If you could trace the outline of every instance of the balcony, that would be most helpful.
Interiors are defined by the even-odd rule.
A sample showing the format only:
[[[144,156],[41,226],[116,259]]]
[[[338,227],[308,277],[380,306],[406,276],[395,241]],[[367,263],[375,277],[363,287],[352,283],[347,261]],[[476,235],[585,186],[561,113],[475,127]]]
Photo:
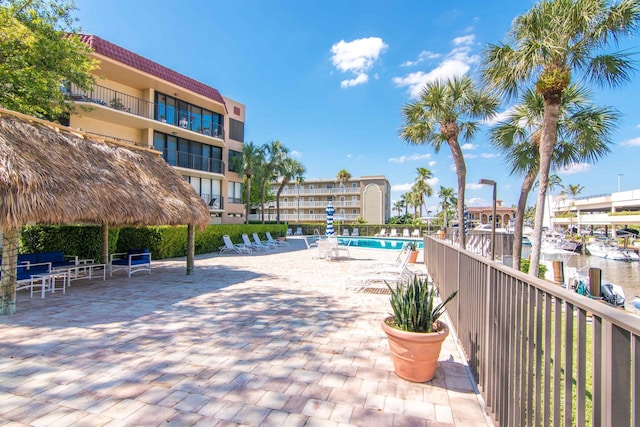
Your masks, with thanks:
[[[183,168],[219,174],[224,174],[225,169],[225,165],[223,161],[218,159],[206,158],[202,156],[175,150],[170,150],[164,149],[162,155],[162,156],[170,165]]]
[[[219,212],[224,210],[224,199],[221,195],[217,194],[210,194],[200,193],[200,197],[208,204],[210,212]]]
[[[285,189],[281,192],[281,196],[296,196],[328,194],[334,195],[337,194],[339,195],[344,194],[360,194],[360,187],[353,188],[349,187],[350,188],[323,188],[305,189],[301,189],[291,188]]]
[[[89,90],[80,89],[74,85],[66,92],[66,96],[75,102],[82,103],[95,104],[104,108],[115,110],[136,116],[156,121],[218,139],[224,140],[224,129],[222,125],[215,125],[211,121],[186,111],[177,109],[170,109],[147,100],[129,95],[94,83]],[[163,114],[157,114],[162,109]]]
[[[299,202],[294,200],[295,201],[280,202],[280,208],[292,209],[303,208],[320,208],[324,210],[328,204],[332,204],[336,208],[360,208],[360,201],[317,201],[304,201],[300,200]]]

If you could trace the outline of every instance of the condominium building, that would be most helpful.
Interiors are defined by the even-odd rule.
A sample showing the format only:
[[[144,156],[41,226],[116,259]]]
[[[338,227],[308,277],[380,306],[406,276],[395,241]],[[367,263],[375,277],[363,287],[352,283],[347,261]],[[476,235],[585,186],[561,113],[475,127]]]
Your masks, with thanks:
[[[95,83],[90,90],[82,90],[71,85],[63,89],[79,108],[69,118],[67,125],[88,133],[155,150],[184,177],[210,206],[211,223],[243,223],[242,179],[237,172],[237,158],[241,158],[244,139],[245,105],[222,95],[215,89],[114,44],[93,35],[83,35],[81,39],[93,49],[92,56],[99,61],[99,68],[95,72]]]
[[[280,195],[280,221],[295,223],[325,221],[326,217],[325,208],[331,203],[335,209],[334,220],[354,223],[360,218],[371,224],[384,224],[390,217],[391,210],[390,185],[385,176],[379,176],[366,176],[351,178],[345,182],[334,179],[307,179],[301,184],[294,183],[286,185]],[[267,218],[275,219],[275,213],[276,201],[265,206]],[[273,194],[277,194],[280,183],[273,183],[271,189]]]

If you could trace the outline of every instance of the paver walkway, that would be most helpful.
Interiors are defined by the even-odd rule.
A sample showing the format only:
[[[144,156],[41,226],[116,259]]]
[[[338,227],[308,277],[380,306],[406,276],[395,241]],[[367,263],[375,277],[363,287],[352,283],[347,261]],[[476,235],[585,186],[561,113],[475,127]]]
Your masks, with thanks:
[[[329,261],[312,258],[301,239],[290,239],[290,248],[252,255],[208,255],[196,257],[196,274],[186,277],[184,260],[155,261],[151,275],[139,273],[129,279],[121,272],[106,281],[75,281],[65,296],[58,292],[41,299],[19,292],[17,315],[0,318],[0,425],[66,426],[193,425],[310,426],[451,426],[491,426],[467,375],[463,360],[451,336],[445,342],[435,379],[425,384],[408,383],[394,375],[386,338],[379,325],[389,310],[387,296],[345,290],[345,281],[379,259],[392,260],[397,252],[351,248],[352,260]]]

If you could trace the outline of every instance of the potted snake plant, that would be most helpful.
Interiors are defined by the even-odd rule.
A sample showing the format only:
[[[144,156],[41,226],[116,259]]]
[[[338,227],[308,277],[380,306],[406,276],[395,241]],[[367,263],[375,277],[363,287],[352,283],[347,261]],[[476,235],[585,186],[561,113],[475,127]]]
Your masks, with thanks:
[[[394,290],[388,283],[387,285],[391,293],[390,300],[393,314],[382,321],[382,328],[386,334],[388,339],[395,371],[398,376],[411,382],[425,382],[431,380],[434,376],[442,344],[449,333],[449,328],[443,321],[439,320],[445,309],[445,305],[456,297],[457,291],[452,292],[443,302],[436,303],[437,292],[434,286],[429,286],[427,278],[416,276],[404,283],[398,284]]]

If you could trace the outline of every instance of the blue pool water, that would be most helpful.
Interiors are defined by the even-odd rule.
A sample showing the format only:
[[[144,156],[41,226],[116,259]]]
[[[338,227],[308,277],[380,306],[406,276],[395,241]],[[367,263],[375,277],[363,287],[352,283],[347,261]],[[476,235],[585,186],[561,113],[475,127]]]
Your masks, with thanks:
[[[423,248],[423,241],[418,239],[407,239],[389,238],[367,237],[356,237],[338,236],[339,243],[347,245],[347,244],[351,247],[357,247],[377,249],[400,250],[405,242],[417,242],[419,250]]]

